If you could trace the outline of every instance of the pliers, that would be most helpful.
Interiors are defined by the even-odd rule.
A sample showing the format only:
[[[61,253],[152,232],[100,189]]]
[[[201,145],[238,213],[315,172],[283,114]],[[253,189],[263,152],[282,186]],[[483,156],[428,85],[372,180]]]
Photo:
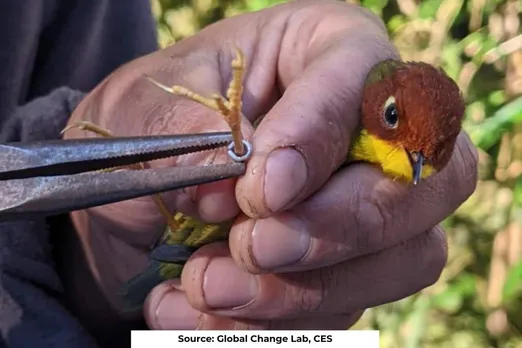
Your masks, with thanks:
[[[50,216],[112,203],[153,194],[240,176],[245,172],[245,160],[251,153],[250,143],[244,141],[247,151],[242,157],[230,156],[235,160],[229,164],[201,166],[131,170],[101,171],[102,169],[115,168],[158,159],[186,154],[228,146],[230,155],[233,147],[232,132],[214,132],[214,133],[107,138],[97,138],[45,141],[29,143],[14,143],[0,144],[0,221],[30,219],[35,217]]]

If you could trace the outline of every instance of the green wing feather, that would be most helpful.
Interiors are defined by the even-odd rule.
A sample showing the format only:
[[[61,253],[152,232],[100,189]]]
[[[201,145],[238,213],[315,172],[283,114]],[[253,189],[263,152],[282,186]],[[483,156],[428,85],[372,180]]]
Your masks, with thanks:
[[[375,65],[369,72],[367,78],[365,82],[365,86],[367,86],[382,80],[388,76],[392,75],[394,71],[396,71],[400,66],[405,63],[395,60],[388,59],[381,62]]]
[[[140,311],[145,300],[150,291],[156,286],[166,280],[180,277],[183,267],[183,263],[178,263],[162,262],[151,259],[146,269],[129,280],[124,285],[121,291],[125,311]],[[219,224],[206,224],[186,215],[177,212],[174,217],[179,226],[177,230],[173,231],[167,228],[160,243],[174,246],[180,245],[197,248],[213,242],[227,240],[233,220]]]

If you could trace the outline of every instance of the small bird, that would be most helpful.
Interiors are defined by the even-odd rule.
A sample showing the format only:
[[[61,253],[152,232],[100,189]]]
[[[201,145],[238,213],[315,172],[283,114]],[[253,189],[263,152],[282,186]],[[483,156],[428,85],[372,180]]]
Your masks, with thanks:
[[[367,77],[363,92],[361,110],[361,123],[358,136],[354,140],[348,155],[347,162],[362,161],[376,164],[387,176],[417,185],[420,181],[442,170],[451,158],[457,138],[460,132],[465,111],[465,103],[459,87],[443,70],[422,62],[405,62],[394,60],[385,60],[372,68]]]
[[[426,63],[395,60],[384,60],[370,69],[363,89],[360,126],[348,152],[347,158],[343,166],[355,162],[364,162],[376,165],[390,178],[417,185],[424,179],[442,170],[447,164],[453,152],[457,138],[460,132],[465,109],[465,104],[458,86],[443,70]],[[158,247],[152,251],[148,267],[127,282],[122,289],[124,308],[129,311],[136,311],[141,309],[147,295],[155,286],[166,280],[180,277],[185,262],[196,249],[211,242],[227,239],[233,221],[220,224],[206,224],[180,213],[172,215],[165,211],[165,205],[159,204],[169,224]],[[240,131],[241,111],[242,79],[245,68],[245,59],[240,50],[236,49],[236,59],[232,62],[233,76],[227,94],[228,100],[218,94],[209,98],[203,97],[181,86],[168,87],[148,77],[153,84],[169,93],[186,97],[207,106],[223,115],[234,135],[237,153],[241,153],[242,136]],[[96,131],[94,126],[81,126]]]

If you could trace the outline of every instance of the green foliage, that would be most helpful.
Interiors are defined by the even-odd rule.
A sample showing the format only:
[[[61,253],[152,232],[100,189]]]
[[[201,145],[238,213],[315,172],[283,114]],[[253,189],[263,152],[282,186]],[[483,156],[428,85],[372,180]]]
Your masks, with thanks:
[[[443,223],[449,242],[449,255],[447,265],[439,281],[430,287],[405,299],[368,310],[354,328],[372,328],[381,330],[382,348],[489,347],[522,347],[522,70],[522,39],[520,25],[522,2],[518,0],[360,0],[361,4],[383,19],[393,41],[404,59],[425,61],[442,67],[459,85],[468,103],[464,127],[480,152],[480,179],[475,194]],[[166,45],[193,34],[205,26],[219,19],[247,11],[255,11],[284,1],[281,0],[153,0],[161,43]]]
[[[522,261],[520,261],[512,268],[510,270],[506,278],[506,281],[503,288],[503,301],[508,303],[522,293]]]
[[[264,9],[275,5],[281,3],[285,2],[285,0],[251,0],[245,2],[245,9],[248,11],[256,11]]]
[[[511,132],[516,125],[522,123],[522,97],[520,97],[502,106],[488,118],[478,124],[468,128],[467,130],[474,144],[484,151],[488,150],[497,144],[502,136],[507,132]],[[491,104],[495,102],[494,95],[487,101]]]
[[[385,8],[388,3],[388,0],[363,0],[362,2],[361,0],[361,5],[371,10],[375,13],[377,14],[381,14],[383,9]]]

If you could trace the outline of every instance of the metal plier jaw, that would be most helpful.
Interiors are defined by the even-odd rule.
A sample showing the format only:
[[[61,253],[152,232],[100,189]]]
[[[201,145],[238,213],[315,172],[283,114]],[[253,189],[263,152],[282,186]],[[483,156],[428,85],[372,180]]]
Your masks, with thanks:
[[[104,169],[123,167],[143,162],[229,146],[233,141],[231,132],[217,132],[197,134],[107,138],[96,138],[48,141],[28,143],[9,143],[0,145],[0,221],[25,219],[29,218],[55,215],[150,195],[163,192],[240,176],[245,172],[245,161],[253,151],[249,142],[243,141],[247,150],[245,154],[230,157],[241,160],[229,164],[201,166],[132,170],[100,171]]]

